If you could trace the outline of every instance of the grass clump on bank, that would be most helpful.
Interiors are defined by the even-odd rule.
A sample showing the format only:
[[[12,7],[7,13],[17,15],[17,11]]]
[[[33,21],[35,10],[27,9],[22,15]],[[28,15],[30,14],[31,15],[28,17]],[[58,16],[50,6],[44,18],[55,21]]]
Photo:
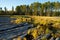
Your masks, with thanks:
[[[46,34],[44,35],[51,33],[51,34],[54,38],[55,37],[57,36],[58,38],[57,34],[56,34],[58,30],[59,28],[60,30],[60,18],[58,17],[46,17],[34,16],[30,17],[34,20],[32,21],[35,26],[35,28],[31,30],[27,31],[31,33],[32,36],[33,34],[34,39],[38,38],[36,37],[42,34]],[[43,38],[41,39],[45,40],[47,39]],[[32,32],[32,30],[33,30],[33,31]],[[59,35],[59,32],[58,33]],[[53,34],[54,35],[52,35],[52,34]]]

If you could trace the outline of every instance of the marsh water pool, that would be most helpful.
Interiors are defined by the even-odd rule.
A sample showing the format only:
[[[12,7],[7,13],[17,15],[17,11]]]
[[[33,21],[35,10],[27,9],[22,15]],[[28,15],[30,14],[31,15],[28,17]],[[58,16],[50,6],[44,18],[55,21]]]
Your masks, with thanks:
[[[25,23],[22,23],[22,26],[20,23],[19,26],[17,24],[13,24],[12,25],[11,20],[15,20],[13,17],[13,19],[8,16],[0,16],[0,39],[7,39],[5,40],[16,37],[17,35],[21,35],[21,37],[24,37],[22,35],[26,35],[29,28],[30,27],[34,26],[33,25]],[[21,25],[21,26],[20,27],[20,25]]]

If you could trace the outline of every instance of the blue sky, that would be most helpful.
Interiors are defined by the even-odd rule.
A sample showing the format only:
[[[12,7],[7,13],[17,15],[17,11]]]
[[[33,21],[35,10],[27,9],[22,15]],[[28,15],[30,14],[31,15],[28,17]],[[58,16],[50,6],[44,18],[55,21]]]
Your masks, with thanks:
[[[28,5],[29,3],[29,5],[34,2],[41,2],[41,3],[49,1],[51,2],[58,1],[60,2],[60,0],[0,0],[0,7],[2,7],[4,9],[5,6],[8,10],[11,10],[12,6],[14,6],[14,8],[18,5],[23,5],[24,4]]]

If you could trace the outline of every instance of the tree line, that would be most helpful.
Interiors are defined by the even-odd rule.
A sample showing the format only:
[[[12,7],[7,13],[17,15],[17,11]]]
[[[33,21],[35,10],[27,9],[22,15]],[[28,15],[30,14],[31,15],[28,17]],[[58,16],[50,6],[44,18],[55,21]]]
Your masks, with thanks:
[[[56,1],[58,2],[53,2],[47,1],[49,2],[42,3],[36,2],[32,3],[29,5],[22,5],[16,6],[15,10],[14,12],[14,8],[13,6],[11,11],[8,11],[6,7],[4,9],[6,10],[2,10],[2,8],[0,8],[0,15],[31,15],[44,16],[60,16],[60,2]]]

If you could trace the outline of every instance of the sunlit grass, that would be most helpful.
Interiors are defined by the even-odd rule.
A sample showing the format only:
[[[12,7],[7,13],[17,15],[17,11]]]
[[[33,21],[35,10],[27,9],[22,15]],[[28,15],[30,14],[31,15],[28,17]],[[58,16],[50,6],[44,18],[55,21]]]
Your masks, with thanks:
[[[49,28],[50,26],[48,25],[52,23],[52,25],[51,26],[57,29],[60,29],[60,17],[50,17],[38,16],[29,16],[29,18],[22,16],[24,17],[20,16],[14,16],[10,18],[16,18],[16,20],[13,20],[10,22],[18,24],[24,22],[29,22],[34,24],[35,26],[36,24],[38,25],[34,27],[36,28],[33,28],[29,30],[28,29],[28,34],[31,34],[34,38],[35,39],[41,34],[43,34],[41,33],[47,34],[53,31],[54,30],[50,30]],[[52,33],[52,36],[56,36],[56,35]],[[45,40],[47,39],[43,37],[42,39]],[[41,27],[41,25],[42,25],[42,26]]]

